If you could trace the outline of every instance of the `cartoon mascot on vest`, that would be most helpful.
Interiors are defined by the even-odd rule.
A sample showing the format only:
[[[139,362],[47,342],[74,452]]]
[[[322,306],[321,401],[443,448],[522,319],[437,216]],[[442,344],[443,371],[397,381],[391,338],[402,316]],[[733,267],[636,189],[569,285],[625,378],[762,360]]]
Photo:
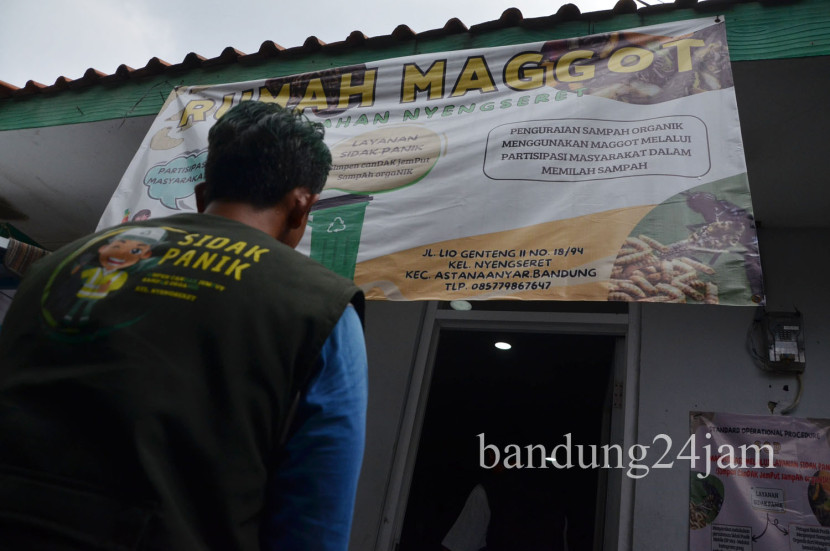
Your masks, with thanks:
[[[69,324],[78,316],[78,321],[82,323],[88,322],[93,307],[110,293],[121,288],[129,277],[126,270],[152,255],[152,246],[163,240],[167,232],[162,228],[132,228],[111,238],[98,249],[97,262],[75,266],[72,271],[73,275],[83,268],[80,274],[83,284],[76,294],[76,301],[62,320]]]

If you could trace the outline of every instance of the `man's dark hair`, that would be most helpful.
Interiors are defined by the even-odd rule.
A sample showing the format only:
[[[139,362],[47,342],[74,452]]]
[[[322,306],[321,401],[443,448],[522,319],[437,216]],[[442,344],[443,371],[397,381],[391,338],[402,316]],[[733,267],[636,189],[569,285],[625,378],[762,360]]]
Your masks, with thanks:
[[[305,187],[315,194],[322,190],[331,166],[331,153],[323,141],[324,129],[321,124],[309,121],[298,111],[289,110],[272,103],[245,101],[229,110],[209,131],[208,138],[209,147],[205,173],[205,201],[224,200],[245,202],[259,208],[267,208],[279,202],[292,188]]]

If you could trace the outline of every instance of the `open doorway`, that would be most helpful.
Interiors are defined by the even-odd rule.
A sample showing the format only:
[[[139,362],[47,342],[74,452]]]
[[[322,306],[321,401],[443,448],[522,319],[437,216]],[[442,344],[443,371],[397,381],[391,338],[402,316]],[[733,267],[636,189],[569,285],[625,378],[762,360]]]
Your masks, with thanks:
[[[614,336],[455,330],[441,331],[398,551],[438,551],[475,487],[481,485],[506,503],[520,498],[522,507],[495,505],[492,517],[502,534],[515,530],[528,531],[527,526],[518,526],[519,520],[545,525],[537,537],[569,539],[568,551],[591,551],[602,536],[595,528],[603,523],[597,514],[602,485],[599,470],[541,468],[540,453],[529,459],[526,450],[528,445],[542,445],[549,453],[570,434],[573,444],[598,445],[605,443],[610,408],[609,399],[616,341]],[[498,447],[502,462],[512,454],[506,470],[480,468],[482,443]],[[558,539],[545,549],[566,549]],[[509,342],[510,350],[496,349],[495,342]],[[484,462],[492,465],[492,455]],[[519,458],[523,468],[515,468]]]

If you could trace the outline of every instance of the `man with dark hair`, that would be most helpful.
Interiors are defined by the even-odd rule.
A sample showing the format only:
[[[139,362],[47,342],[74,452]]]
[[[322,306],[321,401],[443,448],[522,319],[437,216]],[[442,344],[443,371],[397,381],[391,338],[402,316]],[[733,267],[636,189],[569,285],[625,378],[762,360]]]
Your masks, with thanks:
[[[210,129],[208,138],[210,150],[206,166],[206,179],[205,200],[210,203],[215,199],[230,201],[242,200],[256,207],[270,206],[291,189],[298,187],[298,183],[313,194],[319,194],[324,186],[331,164],[331,153],[322,140],[324,129],[319,123],[297,123],[305,120],[301,112],[284,110],[274,112],[273,104],[253,102],[241,109],[232,110],[222,117],[222,124],[216,124]],[[272,137],[282,137],[278,141]]]
[[[361,324],[362,293],[350,282],[295,251],[330,167],[331,157],[322,140],[323,127],[273,104],[246,102],[232,109],[210,129],[206,182],[196,190],[200,214],[184,214],[115,226],[72,243],[35,264],[22,282],[0,334],[0,549],[61,551],[94,549],[189,550],[346,550],[363,447],[367,385],[366,357]],[[105,255],[103,262],[117,266],[124,261],[105,247],[109,243],[133,240],[137,236],[150,235],[116,287],[101,292],[88,316],[68,315],[84,282],[77,267],[82,258]]]

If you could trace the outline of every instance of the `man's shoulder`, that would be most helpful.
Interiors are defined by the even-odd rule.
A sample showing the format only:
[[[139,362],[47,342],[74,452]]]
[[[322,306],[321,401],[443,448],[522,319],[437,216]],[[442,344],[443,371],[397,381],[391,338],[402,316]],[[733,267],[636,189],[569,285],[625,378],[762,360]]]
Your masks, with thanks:
[[[139,222],[126,223],[116,227],[139,226],[184,228],[201,228],[248,234],[265,240],[274,239],[258,229],[239,221],[230,218],[204,213],[186,212]]]
[[[217,251],[242,250],[241,255],[246,261],[260,261],[277,265],[283,277],[294,280],[294,284],[301,287],[307,286],[334,289],[340,289],[349,294],[357,294],[358,290],[351,280],[339,275],[312,258],[292,248],[260,230],[236,220],[209,214],[186,213],[174,215],[145,222],[160,227],[170,227],[200,233],[199,237],[188,237],[181,241],[186,244],[210,248],[215,246]],[[361,317],[363,311],[358,307]],[[226,237],[231,241],[225,242]]]
[[[102,230],[72,244],[76,250],[132,230],[153,228],[160,230],[155,236],[158,242],[153,245],[154,258],[170,258],[164,263],[182,267],[198,265],[202,267],[212,255],[216,255],[215,264],[221,263],[223,254],[230,259],[222,265],[225,269],[237,262],[234,274],[244,268],[245,277],[259,271],[262,277],[273,277],[277,274],[278,280],[298,290],[303,289],[323,293],[329,296],[342,294],[353,296],[359,293],[353,282],[335,273],[316,261],[286,245],[263,231],[236,220],[211,214],[190,212],[136,222],[130,222]]]

